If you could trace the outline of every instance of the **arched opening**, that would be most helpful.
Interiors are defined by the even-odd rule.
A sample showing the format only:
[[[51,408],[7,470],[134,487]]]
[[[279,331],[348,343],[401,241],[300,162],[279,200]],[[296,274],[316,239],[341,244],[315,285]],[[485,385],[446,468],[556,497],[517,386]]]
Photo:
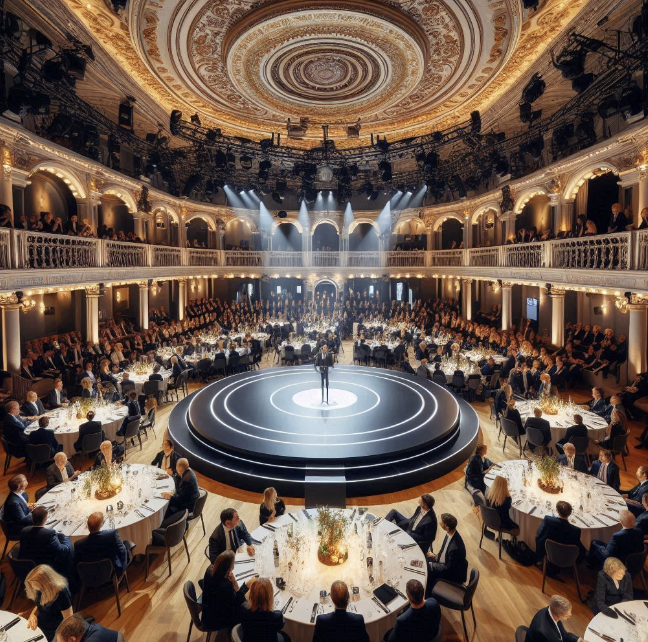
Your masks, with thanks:
[[[369,223],[362,222],[358,224],[349,235],[349,251],[378,251],[379,247],[379,242],[378,235],[374,226]]]
[[[31,175],[30,180],[24,191],[24,213],[27,229],[38,230],[48,232],[65,233],[68,220],[73,216],[78,216],[76,200],[65,179],[50,172],[38,171]]]
[[[454,218],[448,218],[440,225],[440,249],[459,249],[463,241],[463,234],[464,224],[460,221]]]
[[[178,246],[178,220],[176,214],[164,207],[153,209],[153,220],[154,230],[148,237],[153,244],[171,246]]]
[[[339,251],[339,236],[335,226],[327,222],[323,222],[316,226],[313,233],[312,244],[312,251]]]
[[[425,250],[427,247],[427,237],[425,224],[421,219],[413,218],[397,223],[391,236],[391,247],[394,251],[413,250]]]
[[[290,222],[280,223],[275,229],[272,238],[272,247],[273,251],[301,252],[302,248],[302,235],[297,226]]]
[[[546,230],[553,231],[553,223],[551,219],[551,210],[549,198],[543,194],[532,196],[515,219],[515,232],[517,242],[522,242],[541,237]],[[525,231],[524,238],[522,238],[521,231]]]
[[[497,211],[492,208],[484,210],[473,217],[472,226],[472,247],[478,248],[491,246],[495,245],[496,224],[497,218]]]
[[[203,219],[199,217],[193,217],[187,224],[186,230],[187,234],[187,247],[199,249],[209,249],[213,248],[213,235],[207,222]]]
[[[619,192],[618,177],[611,172],[610,172],[591,178],[583,185],[579,189],[576,198],[574,210],[577,214],[582,213],[582,206],[583,200],[580,195],[586,185],[586,210],[587,218],[593,221],[597,228],[598,234],[607,232],[611,211],[611,207],[614,203],[619,202]]]
[[[334,283],[330,281],[320,281],[316,286],[314,291],[315,303],[318,308],[327,309],[332,309],[337,297],[337,289]]]
[[[242,250],[257,249],[255,241],[258,241],[258,235],[254,234],[252,226],[248,220],[238,218],[228,221],[225,227],[224,244],[226,250]]]
[[[122,241],[131,241],[135,240],[134,219],[125,201],[114,194],[103,194],[100,199],[98,210],[99,230],[99,238],[110,238]]]

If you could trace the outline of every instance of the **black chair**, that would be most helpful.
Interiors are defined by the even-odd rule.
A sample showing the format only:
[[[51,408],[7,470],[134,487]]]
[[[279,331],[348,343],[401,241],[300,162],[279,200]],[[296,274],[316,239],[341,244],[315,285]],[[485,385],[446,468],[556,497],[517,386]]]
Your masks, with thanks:
[[[3,446],[5,452],[4,475],[6,475],[11,463],[12,457],[23,459],[25,457],[24,452],[24,446],[16,444],[9,442],[3,437],[1,437],[0,440]]]
[[[378,346],[374,351],[373,356],[374,365],[377,367],[382,367],[386,368],[387,366],[388,352],[387,348],[382,346]]]
[[[189,580],[185,582],[183,589],[183,593],[191,619],[187,638],[187,642],[189,642],[194,626],[199,631],[203,633],[207,633],[206,642],[210,642],[211,635],[214,631],[209,631],[203,628],[201,615],[202,609],[202,604],[198,602],[195,586],[193,582]]]
[[[503,538],[502,533],[512,534],[511,530],[503,528],[500,516],[496,509],[483,505],[479,505],[479,508],[482,520],[482,529],[479,547],[481,549],[484,536],[487,528],[498,533],[499,539],[499,559],[501,559],[502,542]]]
[[[506,445],[507,438],[510,437],[517,442],[519,449],[519,455],[521,459],[523,455],[523,451],[521,441],[521,437],[519,433],[517,424],[511,420],[506,418],[507,417],[500,416],[500,424],[503,431],[505,435],[503,447],[503,453]]]
[[[168,403],[169,396],[175,394],[176,401],[180,401],[179,400],[178,390],[183,389],[183,385],[182,380],[183,373],[179,373],[173,381],[169,380],[166,391],[166,399]]]
[[[37,465],[41,465],[51,461],[52,457],[50,447],[48,444],[40,444],[36,445],[32,444],[27,444],[25,448],[27,457],[30,461],[30,467],[29,478],[32,477]]]
[[[207,490],[200,488],[199,489],[200,494],[194,505],[194,507],[191,513],[190,512],[187,519],[188,523],[189,523],[200,518],[202,524],[203,534],[205,537],[206,532],[203,514],[202,515],[208,496]]]
[[[225,355],[223,353],[219,353],[215,355],[213,364],[209,373],[213,376],[221,376],[225,377],[227,373],[227,363]]]
[[[200,381],[206,382],[209,378],[213,363],[211,359],[205,358],[198,361],[196,368],[197,368],[197,376]]]
[[[112,561],[106,558],[90,562],[77,562],[76,569],[81,582],[77,598],[76,610],[79,611],[84,593],[87,588],[98,588],[110,583],[113,585],[118,612],[118,616],[121,617],[121,608],[119,592],[119,587],[122,579],[125,579],[127,592],[130,590],[126,569],[121,577],[117,576]]]
[[[518,642],[526,642],[527,633],[528,631],[528,627],[524,626],[520,626],[516,628],[515,637],[515,641]]]
[[[302,364],[311,362],[313,357],[311,344],[307,343],[302,345],[299,359]]]
[[[584,456],[589,467],[591,463],[591,458],[588,452],[589,443],[590,439],[586,436],[582,437],[574,437],[574,436],[569,439],[569,442],[573,444],[576,450],[576,454]]]
[[[151,429],[156,439],[155,427],[156,413],[156,407],[151,407],[148,412],[145,419],[141,421],[140,426],[140,431],[143,431],[145,434],[148,441],[148,430]]]
[[[451,380],[449,386],[452,390],[454,392],[460,395],[466,386],[464,375],[460,374],[454,373]]]
[[[128,422],[124,433],[122,437],[122,443],[124,447],[124,457],[126,457],[128,442],[132,441],[136,438],[138,439],[141,452],[142,448],[142,444],[140,432],[140,424],[142,418],[138,417]]]
[[[627,450],[627,442],[631,431],[627,431],[624,435],[620,435],[615,437],[610,451],[612,454],[614,459],[617,454],[621,455],[622,460],[623,462],[624,468],[627,472],[627,467],[625,457]]]
[[[487,396],[493,396],[499,390],[500,372],[499,370],[496,370],[489,378],[486,384],[485,389],[485,395],[487,392]]]
[[[239,357],[239,362],[237,370],[239,373],[248,371],[252,365],[251,355],[247,354]]]
[[[35,493],[35,502],[39,503],[39,500],[51,489],[47,486],[45,486],[38,489]]]
[[[20,591],[24,586],[24,582],[30,571],[36,567],[35,561],[30,559],[20,559],[18,556],[20,552],[20,545],[17,544],[12,547],[7,556],[11,567],[15,577],[14,582],[14,589],[7,610],[11,610],[12,606]]]
[[[228,360],[227,373],[230,374],[237,374],[239,366],[239,361],[240,357],[238,353],[234,352],[230,352]]]
[[[446,387],[447,385],[447,379],[445,373],[441,370],[434,370],[432,374],[431,380],[441,386]]]
[[[362,361],[365,363],[363,364],[367,366],[369,365],[369,361],[371,357],[371,349],[369,345],[365,343],[360,345],[360,351],[363,356],[362,357]]]
[[[476,399],[476,393],[479,388],[481,384],[481,375],[477,374],[472,374],[468,376],[466,388],[464,392],[464,398],[469,402],[474,402]]]
[[[545,545],[546,554],[544,558],[543,565],[542,592],[544,593],[546,578],[547,564],[550,563],[562,569],[573,568],[576,582],[579,599],[583,601],[580,584],[577,565],[577,561],[579,554],[579,546],[563,544],[552,540],[546,540]]]
[[[129,392],[132,390],[135,390],[136,386],[134,381],[130,380],[126,380],[121,382],[121,392],[124,396]]]
[[[160,545],[148,544],[145,550],[146,564],[146,580],[148,580],[150,564],[150,556],[154,555],[167,553],[168,557],[169,578],[172,573],[171,557],[172,557],[171,549],[183,542],[189,563],[190,557],[185,535],[188,513],[186,509],[180,518],[175,522],[166,527],[164,537],[165,545]]]
[[[524,449],[525,450],[528,445],[532,445],[537,448],[541,448],[544,454],[550,454],[550,450],[547,444],[544,443],[544,435],[538,428],[528,427],[526,430],[526,436],[527,438]]]
[[[468,635],[464,613],[470,609],[472,613],[474,628],[476,631],[476,622],[473,604],[474,597],[479,581],[479,572],[477,568],[471,569],[469,581],[467,585],[455,583],[444,580],[438,580],[432,589],[431,596],[435,598],[440,606],[444,606],[452,610],[458,610],[461,612],[462,622],[466,639],[468,641]]]
[[[5,543],[4,548],[0,557],[0,564],[1,564],[7,551],[8,545],[10,541],[17,542],[20,540],[20,535],[11,535],[9,523],[5,521],[3,517],[4,513],[4,506],[0,510],[0,527],[4,535],[5,539]]]
[[[182,372],[181,379],[181,387],[183,391],[183,395],[186,397],[189,393],[188,386],[189,377],[194,368],[189,367]]]
[[[281,365],[294,365],[295,361],[295,357],[294,346],[287,345],[284,349],[284,355],[281,359]]]
[[[155,397],[158,405],[161,405],[165,392],[164,388],[165,384],[164,381],[158,381],[154,380],[144,382],[143,387],[143,393],[147,398],[151,397]]]
[[[81,451],[74,454],[80,454],[83,456],[91,456],[100,450],[100,446],[102,442],[102,434],[103,433],[99,432],[84,436],[81,446]]]
[[[640,575],[644,591],[648,592],[648,588],[644,572],[644,567],[648,553],[648,547],[644,546],[644,550],[641,552],[633,553],[627,556],[625,564],[628,571],[633,579],[638,575]]]

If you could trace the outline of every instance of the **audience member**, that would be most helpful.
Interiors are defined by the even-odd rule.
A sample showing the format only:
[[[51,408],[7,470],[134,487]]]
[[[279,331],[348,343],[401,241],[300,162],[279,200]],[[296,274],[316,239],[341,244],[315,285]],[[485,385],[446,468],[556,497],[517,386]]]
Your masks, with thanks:
[[[620,487],[620,470],[618,465],[614,462],[611,451],[600,449],[598,459],[593,462],[590,468],[590,474],[595,477],[604,482],[614,489],[618,491]]]
[[[27,478],[22,473],[10,478],[8,485],[9,493],[2,508],[2,519],[6,525],[8,534],[15,538],[19,536],[24,528],[33,524],[32,516],[33,504],[29,503],[26,491],[28,484]]]
[[[241,608],[241,616],[242,638],[244,642],[290,642],[290,638],[287,633],[283,632],[284,620],[282,612],[274,609],[274,590],[269,578],[260,578],[251,585],[248,597],[248,603]]]
[[[561,596],[555,595],[551,597],[549,606],[542,609],[536,613],[531,622],[526,635],[526,642],[584,642],[580,637],[565,630],[563,622],[565,622],[572,617],[572,607],[568,600]]]
[[[118,642],[119,632],[104,627],[94,622],[87,622],[81,614],[74,614],[65,618],[56,631],[56,642]]]
[[[543,559],[546,553],[545,544],[547,540],[551,540],[561,544],[572,545],[576,545],[579,550],[578,560],[580,561],[586,556],[586,551],[581,541],[581,529],[568,521],[572,511],[572,506],[568,502],[560,500],[556,504],[556,510],[557,516],[549,515],[545,515],[536,533],[536,559],[539,561]],[[555,572],[555,569],[550,568],[551,572]]]
[[[45,526],[48,515],[48,509],[42,506],[36,506],[32,512],[32,525],[26,526],[20,534],[20,557],[32,560],[37,564],[47,564],[66,577],[70,577],[73,557],[72,545],[68,537],[63,534]]]
[[[601,612],[611,617],[617,616],[610,607],[625,601],[631,601],[633,597],[632,578],[625,566],[620,560],[614,557],[608,557],[603,564],[603,569],[598,572],[595,594],[593,604],[593,610],[595,614]]]
[[[252,539],[247,530],[244,523],[240,519],[237,511],[233,508],[223,509],[220,515],[220,523],[212,533],[209,539],[209,558],[212,563],[223,551],[232,551],[236,552],[243,542],[247,545],[247,552],[249,556],[254,556],[255,550],[252,544]]]
[[[261,525],[267,522],[271,523],[281,516],[285,513],[285,505],[282,499],[278,498],[277,491],[271,487],[266,489],[265,488],[263,501],[260,506],[260,516],[259,520]]]
[[[557,461],[562,465],[573,470],[576,470],[583,473],[588,473],[587,461],[583,455],[577,455],[575,446],[572,443],[568,442],[564,444],[563,453],[557,457]]]
[[[433,496],[426,493],[419,498],[417,507],[411,518],[407,518],[395,509],[391,509],[388,513],[385,519],[396,524],[408,534],[417,542],[424,552],[430,548],[436,537],[437,525],[437,519],[433,508],[435,502]]]
[[[90,514],[87,520],[89,535],[75,542],[74,547],[75,558],[76,562],[93,562],[107,558],[112,562],[117,576],[121,578],[132,558],[132,551],[135,547],[134,543],[127,541],[123,542],[116,529],[103,529],[104,523],[104,512],[97,511]]]
[[[622,530],[615,532],[608,543],[597,540],[591,542],[589,554],[590,563],[596,568],[600,568],[608,557],[615,557],[625,564],[627,558],[630,554],[643,551],[644,545],[644,540],[642,531],[636,527],[636,517],[628,510],[622,510],[620,514],[620,521],[622,526]]]
[[[54,463],[49,466],[46,470],[47,488],[49,490],[62,483],[75,480],[80,473],[80,469],[75,471],[72,465],[68,460],[64,452],[59,452],[54,455]]]
[[[54,640],[57,629],[64,619],[72,614],[72,599],[67,580],[52,567],[43,563],[31,570],[25,579],[25,594],[35,605],[28,618],[27,627],[32,630],[40,629],[48,641]]]
[[[418,640],[431,640],[437,635],[441,622],[441,611],[437,601],[433,598],[425,599],[425,590],[421,582],[415,579],[410,579],[406,585],[406,592],[409,608],[402,613],[397,619],[394,628],[387,632],[384,638],[385,642],[412,642]]]
[[[313,642],[369,642],[369,637],[365,627],[363,614],[347,612],[350,597],[347,585],[343,582],[338,580],[331,585],[330,593],[331,599],[335,608],[333,612],[320,615],[316,618]]]
[[[440,526],[446,533],[438,554],[433,553],[430,549],[427,553],[429,570],[426,594],[430,595],[432,589],[437,581],[442,580],[459,583],[464,583],[467,577],[468,563],[466,557],[466,549],[462,537],[457,531],[457,519],[451,514],[445,513],[440,516]]]
[[[466,468],[466,485],[469,485],[476,489],[481,490],[484,494],[486,491],[485,480],[485,476],[492,468],[494,464],[486,456],[488,448],[486,444],[478,444],[474,455],[470,459]]]
[[[53,430],[49,428],[49,417],[45,415],[38,418],[38,428],[28,434],[29,444],[34,445],[45,445],[49,447],[50,453],[50,457],[54,457],[55,453],[63,451],[63,445],[57,441]]]

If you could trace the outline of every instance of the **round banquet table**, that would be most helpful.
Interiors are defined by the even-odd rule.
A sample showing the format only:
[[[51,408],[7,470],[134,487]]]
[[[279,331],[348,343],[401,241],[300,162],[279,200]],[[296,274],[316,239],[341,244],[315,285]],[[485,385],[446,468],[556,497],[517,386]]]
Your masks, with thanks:
[[[349,542],[349,558],[342,566],[328,567],[317,560],[317,509],[304,510],[283,515],[270,524],[258,527],[251,534],[255,548],[255,556],[251,560],[244,545],[236,557],[235,574],[240,583],[254,574],[270,579],[275,589],[275,609],[285,610],[285,630],[294,642],[312,642],[315,615],[331,612],[334,608],[330,598],[330,588],[333,581],[340,579],[346,582],[350,592],[356,586],[359,592],[357,598],[352,597],[348,610],[363,614],[371,642],[381,642],[386,632],[394,626],[399,612],[407,602],[405,595],[405,585],[410,578],[418,579],[425,587],[427,578],[427,564],[422,550],[406,532],[381,518],[372,528],[373,546],[369,554],[373,559],[375,579],[373,585],[369,583],[364,552],[366,548],[360,542],[366,540],[366,532],[375,516],[366,513],[361,517],[357,509],[344,509],[352,523],[349,530],[353,539],[356,524],[358,529],[358,540]],[[299,564],[299,555],[292,554],[286,545],[288,528],[293,528],[294,537],[302,536],[311,543],[306,556],[311,562]],[[385,605],[386,613],[373,598],[372,590],[389,580],[401,594]],[[286,585],[285,591],[276,589],[276,577],[283,575]],[[276,540],[280,557],[279,567],[275,568],[273,546]],[[287,570],[287,560],[297,560],[298,567],[292,571]],[[325,589],[328,595],[324,604],[320,603],[320,593]],[[412,562],[422,563],[421,569],[412,566]],[[384,570],[380,581],[380,561]]]
[[[174,481],[171,477],[156,467],[142,464],[124,464],[122,467],[124,482],[122,491],[108,500],[86,499],[81,497],[84,482],[89,473],[84,473],[79,476],[78,481],[59,484],[39,499],[38,505],[44,505],[50,510],[47,525],[69,537],[73,543],[89,534],[86,524],[88,516],[93,512],[100,511],[106,515],[104,530],[113,527],[106,511],[109,505],[113,507],[112,517],[122,540],[129,540],[136,544],[135,554],[143,554],[147,545],[152,541],[152,531],[161,525],[169,500],[162,498],[161,493],[175,491]],[[118,511],[117,501],[122,501],[124,505],[123,511]]]
[[[46,640],[40,628],[32,630],[27,627],[27,620],[24,618],[12,612],[0,610],[0,628],[5,626],[17,618],[19,618],[19,621],[7,631],[7,642],[24,642],[40,637],[41,640]]]
[[[550,446],[555,448],[555,443],[565,436],[568,428],[574,425],[573,418],[574,414],[580,414],[583,418],[583,423],[588,427],[588,436],[590,440],[588,447],[588,452],[595,455],[598,449],[592,441],[604,439],[608,424],[604,419],[594,413],[584,409],[580,406],[567,404],[555,415],[543,414],[543,418],[548,420],[550,424],[551,436]],[[519,410],[523,424],[529,416],[533,416],[533,409],[538,405],[537,401],[532,400],[516,401],[516,408]]]
[[[589,550],[592,540],[599,540],[607,543],[615,532],[621,529],[618,513],[626,508],[626,503],[616,491],[596,478],[589,475],[561,467],[561,479],[564,484],[564,491],[559,494],[551,494],[544,491],[537,485],[538,473],[536,468],[529,469],[530,460],[510,460],[498,464],[485,478],[486,485],[490,486],[496,474],[507,477],[512,500],[510,518],[521,526],[519,539],[525,541],[530,548],[535,550],[535,535],[540,524],[545,515],[555,515],[555,503],[561,500],[569,502],[574,510],[568,521],[581,529],[581,541],[585,548]],[[525,477],[529,484],[525,489],[524,482]]]
[[[613,610],[618,610],[635,618],[636,627],[621,616],[615,619],[599,612],[590,622],[583,637],[592,642],[602,640],[601,635],[609,637],[616,641],[623,640],[627,642],[648,642],[648,606],[644,600],[637,600],[620,603],[614,606]]]
[[[79,425],[88,421],[86,418],[77,419],[75,414],[70,420],[68,416],[68,408],[60,408],[44,413],[51,419],[48,428],[53,429],[57,442],[63,445],[63,452],[70,458],[75,454],[74,443],[79,439]],[[116,439],[116,434],[127,415],[127,406],[110,404],[95,410],[96,414],[94,421],[101,421],[103,430],[106,434],[106,438],[112,441]],[[34,421],[25,429],[27,434],[38,428],[38,421]]]

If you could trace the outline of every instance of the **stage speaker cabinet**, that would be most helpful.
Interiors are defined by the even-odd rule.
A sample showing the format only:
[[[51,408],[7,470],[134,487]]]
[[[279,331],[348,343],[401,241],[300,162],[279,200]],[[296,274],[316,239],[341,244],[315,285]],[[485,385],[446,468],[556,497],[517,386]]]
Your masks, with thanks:
[[[318,506],[327,506],[335,508],[346,508],[346,479],[344,476],[314,475],[305,475],[305,508],[315,508]]]

